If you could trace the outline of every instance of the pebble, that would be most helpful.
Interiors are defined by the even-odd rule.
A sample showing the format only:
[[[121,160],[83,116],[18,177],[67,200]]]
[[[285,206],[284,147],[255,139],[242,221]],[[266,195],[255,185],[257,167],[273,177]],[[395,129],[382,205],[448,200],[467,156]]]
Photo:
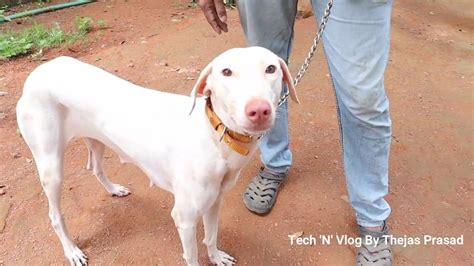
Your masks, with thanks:
[[[348,203],[349,203],[349,200],[347,195],[342,195],[340,198],[344,201]]]
[[[298,231],[300,232],[296,232],[290,235],[289,237],[296,238],[302,237],[301,236],[305,233],[302,231]]]

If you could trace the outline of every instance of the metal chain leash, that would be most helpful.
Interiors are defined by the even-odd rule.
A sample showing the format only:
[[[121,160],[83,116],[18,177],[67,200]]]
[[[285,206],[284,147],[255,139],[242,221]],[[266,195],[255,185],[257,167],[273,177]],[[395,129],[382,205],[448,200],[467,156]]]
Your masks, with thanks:
[[[299,83],[305,74],[308,68],[316,50],[326,26],[334,0],[328,0],[327,6],[324,12],[324,14],[321,20],[317,34],[313,41],[313,45],[312,45],[308,54],[303,64],[297,74],[294,80],[294,86],[296,87]],[[279,100],[278,106],[280,106],[286,102],[289,96],[289,91],[287,91]]]

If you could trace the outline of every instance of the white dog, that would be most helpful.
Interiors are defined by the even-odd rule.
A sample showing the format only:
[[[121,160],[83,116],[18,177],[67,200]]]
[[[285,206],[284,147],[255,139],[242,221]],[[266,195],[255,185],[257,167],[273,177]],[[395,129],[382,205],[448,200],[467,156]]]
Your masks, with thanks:
[[[258,47],[231,49],[218,56],[202,71],[190,97],[146,89],[128,82],[98,68],[67,57],[61,57],[41,65],[30,74],[24,86],[23,94],[18,103],[17,112],[19,128],[34,157],[43,189],[48,199],[50,220],[54,229],[60,240],[67,258],[74,265],[87,264],[87,258],[73,242],[68,234],[60,209],[61,188],[63,176],[63,156],[67,143],[74,137],[83,137],[90,153],[87,166],[110,194],[123,197],[130,193],[128,189],[109,180],[102,169],[102,159],[105,145],[115,151],[123,162],[134,163],[148,175],[152,183],[174,194],[175,204],[171,213],[179,233],[184,252],[183,256],[188,265],[198,265],[196,234],[197,219],[202,215],[205,231],[205,240],[209,257],[212,262],[219,265],[234,265],[235,259],[217,248],[218,216],[223,192],[233,186],[237,180],[240,172],[256,149],[258,137],[272,127],[275,119],[275,112],[284,80],[288,85],[292,99],[298,102],[289,71],[284,61],[268,50]],[[197,94],[208,96],[197,98]]]

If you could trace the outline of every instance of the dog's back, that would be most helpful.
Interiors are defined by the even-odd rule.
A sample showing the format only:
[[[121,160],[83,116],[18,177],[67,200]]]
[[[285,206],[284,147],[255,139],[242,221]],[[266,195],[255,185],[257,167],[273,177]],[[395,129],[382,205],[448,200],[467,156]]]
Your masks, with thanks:
[[[138,93],[146,93],[146,90],[135,90],[138,86],[115,76],[97,67],[82,62],[72,58],[63,56],[50,61],[36,68],[28,77],[25,83],[21,101],[35,101],[39,103],[51,105],[60,104],[70,110],[77,110],[86,115],[92,115],[101,112],[96,108],[102,108],[107,109],[118,102],[122,103],[121,100],[129,99]]]
[[[94,133],[98,130],[93,130],[89,127],[117,126],[123,127],[127,130],[140,129],[138,122],[143,120],[172,122],[187,116],[191,103],[190,97],[186,96],[161,92],[140,87],[107,72],[99,68],[79,61],[69,57],[60,57],[39,66],[30,74],[25,83],[23,93],[18,103],[17,108],[18,121],[21,132],[25,125],[26,121],[34,118],[38,120],[40,116],[48,120],[60,120],[64,125],[66,141],[73,137],[82,136],[95,137]],[[37,115],[38,111],[44,114]],[[49,115],[51,119],[47,119]]]

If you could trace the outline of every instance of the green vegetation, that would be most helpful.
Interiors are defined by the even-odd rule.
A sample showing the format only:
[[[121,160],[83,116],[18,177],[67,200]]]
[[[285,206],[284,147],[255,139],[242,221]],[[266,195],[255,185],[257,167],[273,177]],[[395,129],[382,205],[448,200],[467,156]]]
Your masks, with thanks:
[[[75,22],[75,26],[76,24],[77,31],[80,36],[83,36],[92,30],[92,19],[89,17],[76,17]]]
[[[93,28],[93,20],[88,17],[77,17],[75,20],[75,30],[72,32],[64,32],[56,22],[50,29],[46,28],[42,25],[36,24],[19,32],[8,30],[4,32],[0,32],[0,59],[6,59],[18,56],[32,53],[35,55],[41,55],[44,49],[58,46],[64,44],[69,44],[85,37]],[[105,28],[105,22],[101,20],[96,23],[99,28]]]
[[[42,51],[43,48],[53,47],[65,42],[70,37],[61,30],[58,24],[56,24],[48,30],[41,25],[37,24],[20,32],[8,31],[0,34],[0,58],[8,58],[36,51]]]
[[[97,27],[100,29],[104,29],[108,26],[106,26],[106,22],[103,20],[98,20],[96,23]]]

